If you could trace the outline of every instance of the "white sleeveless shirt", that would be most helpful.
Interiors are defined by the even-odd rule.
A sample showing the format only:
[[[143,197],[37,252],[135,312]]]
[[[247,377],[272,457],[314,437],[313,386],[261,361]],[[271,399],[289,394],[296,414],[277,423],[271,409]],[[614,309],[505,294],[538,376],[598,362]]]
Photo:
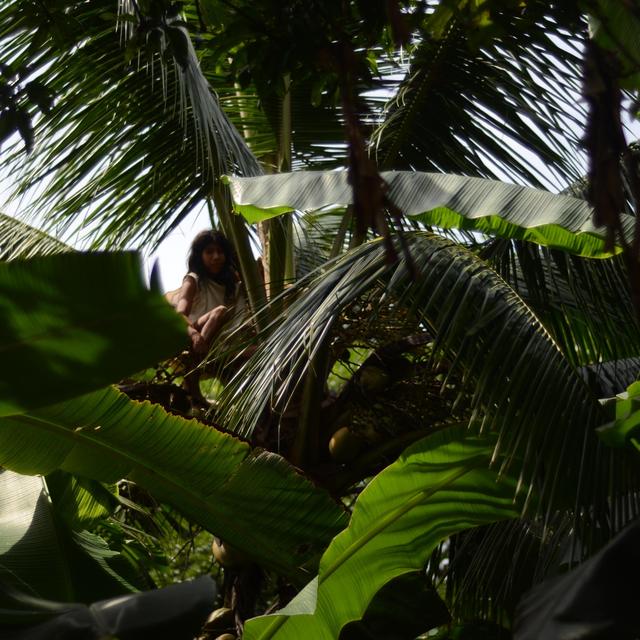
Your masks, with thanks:
[[[225,286],[214,281],[209,278],[201,278],[194,272],[188,272],[184,278],[190,277],[194,279],[196,283],[196,291],[188,317],[190,322],[194,323],[203,315],[209,311],[219,306],[223,305],[229,308],[230,312],[229,324],[234,325],[238,324],[242,321],[246,307],[246,302],[243,294],[241,290],[240,283],[236,284],[236,290],[233,302],[225,303]],[[179,291],[178,289],[172,301],[173,305],[177,304]]]

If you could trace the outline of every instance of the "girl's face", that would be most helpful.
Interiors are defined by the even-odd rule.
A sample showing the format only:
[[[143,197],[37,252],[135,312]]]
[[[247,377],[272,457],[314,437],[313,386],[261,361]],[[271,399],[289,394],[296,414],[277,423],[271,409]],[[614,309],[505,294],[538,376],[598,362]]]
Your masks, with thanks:
[[[222,248],[216,244],[209,244],[202,252],[202,261],[204,266],[208,273],[215,275],[219,274],[222,270],[226,261],[226,257]]]

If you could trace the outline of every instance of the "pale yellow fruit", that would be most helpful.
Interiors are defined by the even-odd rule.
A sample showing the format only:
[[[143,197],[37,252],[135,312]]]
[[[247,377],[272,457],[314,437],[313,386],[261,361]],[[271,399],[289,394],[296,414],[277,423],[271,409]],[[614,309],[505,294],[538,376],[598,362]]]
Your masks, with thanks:
[[[363,447],[363,441],[351,432],[348,427],[342,427],[335,432],[331,438],[329,444],[329,450],[330,454],[335,461],[342,464],[349,462],[355,458]]]

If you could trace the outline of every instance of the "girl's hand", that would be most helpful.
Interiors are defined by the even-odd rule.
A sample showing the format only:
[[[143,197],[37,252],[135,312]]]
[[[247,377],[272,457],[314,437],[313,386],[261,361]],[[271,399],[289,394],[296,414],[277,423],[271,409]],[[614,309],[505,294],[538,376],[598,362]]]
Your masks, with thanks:
[[[201,354],[206,354],[209,350],[209,345],[207,342],[198,331],[194,330],[194,331],[191,335],[191,341],[194,352]]]

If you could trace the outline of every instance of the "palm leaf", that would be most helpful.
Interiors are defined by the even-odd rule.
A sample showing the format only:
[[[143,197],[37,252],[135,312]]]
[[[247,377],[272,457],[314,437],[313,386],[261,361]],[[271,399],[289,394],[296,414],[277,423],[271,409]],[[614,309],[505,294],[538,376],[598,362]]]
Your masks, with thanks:
[[[0,384],[0,415],[23,411],[75,396],[100,387],[138,371],[178,352],[185,341],[184,322],[159,294],[149,291],[142,282],[140,259],[136,254],[90,254],[69,253],[0,264],[0,312],[4,329],[0,342],[6,374]],[[34,394],[34,385],[38,385],[38,392]]]
[[[23,222],[5,214],[0,214],[0,261],[5,261],[17,259],[27,259],[39,255],[47,255],[72,251],[71,247],[52,236]]]
[[[529,308],[488,265],[464,248],[436,236],[419,233],[406,236],[419,276],[412,281],[403,263],[394,267],[386,265],[382,243],[374,242],[348,253],[299,287],[306,292],[288,306],[286,318],[276,321],[264,344],[225,389],[222,409],[228,423],[238,433],[251,434],[266,409],[283,410],[319,349],[331,340],[333,326],[340,320],[342,310],[362,299],[364,292],[373,316],[377,306],[409,307],[417,316],[417,327],[423,327],[436,338],[436,349],[443,349],[452,363],[449,370],[450,379],[461,379],[460,401],[468,405],[469,423],[484,432],[493,431],[499,434],[495,456],[503,456],[505,472],[518,456],[525,460],[520,465],[520,480],[527,486],[537,477],[544,509],[552,509],[551,505],[591,503],[597,516],[622,509],[625,491],[638,482],[635,471],[622,460],[612,467],[592,431],[603,421],[602,409],[585,384]],[[610,500],[611,491],[621,492],[614,502]]]
[[[18,192],[34,196],[33,210],[61,235],[72,231],[79,237],[79,222],[94,246],[157,243],[211,194],[213,178],[209,163],[220,157],[218,170],[228,167],[249,175],[259,172],[254,158],[218,105],[196,64],[189,40],[184,36],[190,59],[186,72],[165,73],[159,61],[140,66],[126,60],[125,51],[115,30],[116,18],[110,0],[90,4],[70,2],[50,16],[39,4],[5,3],[0,11],[0,41],[5,58],[37,75],[40,82],[56,95],[56,105],[49,115],[39,118],[36,129],[37,141],[33,152],[26,160],[20,149],[3,157],[3,164],[13,176]],[[181,79],[186,83],[182,94]]]
[[[6,416],[0,420],[0,465],[27,474],[47,474],[57,469],[104,482],[113,482],[125,476],[151,492],[160,500],[171,503],[189,518],[245,552],[248,556],[295,578],[302,575],[300,567],[313,559],[345,524],[345,514],[324,492],[314,487],[276,454],[252,451],[247,444],[202,424],[168,414],[157,405],[133,402],[113,389],[106,389],[67,402],[22,415]]]
[[[387,106],[383,122],[373,136],[372,146],[381,169],[412,169],[471,175],[545,186],[553,179],[564,181],[575,179],[582,171],[574,153],[580,146],[578,130],[584,121],[583,107],[575,102],[580,93],[581,63],[581,44],[586,36],[586,24],[572,8],[530,3],[524,11],[496,4],[486,12],[491,24],[483,29],[459,7],[453,9],[445,3],[439,3],[434,12],[426,17],[405,77]],[[446,23],[442,23],[442,15],[448,12]]]
[[[368,604],[383,585],[394,578],[423,568],[436,544],[457,531],[486,523],[516,517],[519,510],[512,500],[516,482],[504,476],[498,482],[495,472],[487,468],[495,441],[465,436],[464,429],[449,429],[434,434],[413,445],[371,482],[359,496],[348,528],[336,537],[322,557],[318,577],[284,609],[273,615],[254,619],[247,623],[244,637],[248,640],[275,638],[337,638],[343,625],[363,617]]]
[[[479,255],[489,262],[536,314],[561,348],[568,360],[578,366],[635,357],[640,351],[640,332],[629,292],[627,270],[622,256],[601,260],[587,259],[526,242],[494,239],[479,250]]]
[[[591,221],[593,210],[584,200],[525,187],[476,178],[415,172],[382,172],[382,177],[388,185],[388,196],[405,215],[424,224],[440,227],[479,231],[488,235],[526,240],[591,257],[605,257],[610,255],[604,249],[605,232],[595,227]],[[352,203],[351,189],[345,172],[299,172],[254,178],[231,178],[230,182],[236,209],[251,223],[293,210],[314,210],[333,205],[345,206]],[[632,238],[634,223],[632,216],[622,215],[622,222],[627,240]]]

